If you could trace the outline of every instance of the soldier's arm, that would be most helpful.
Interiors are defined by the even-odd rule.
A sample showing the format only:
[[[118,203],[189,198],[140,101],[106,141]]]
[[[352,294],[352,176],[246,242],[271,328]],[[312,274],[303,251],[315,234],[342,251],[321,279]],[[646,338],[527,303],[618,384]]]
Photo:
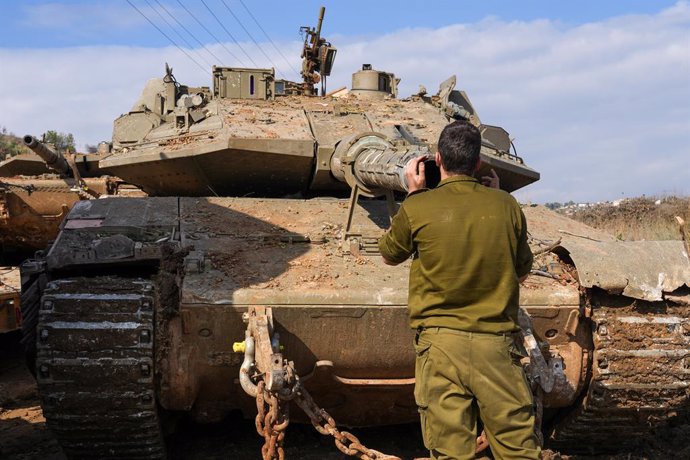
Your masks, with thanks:
[[[378,247],[384,261],[387,265],[397,265],[408,259],[413,254],[413,244],[410,224],[403,205],[393,219],[389,230],[379,240]]]
[[[524,213],[520,209],[520,223],[518,241],[516,263],[516,273],[520,282],[524,281],[530,273],[533,261],[533,255],[527,241],[527,225]]]

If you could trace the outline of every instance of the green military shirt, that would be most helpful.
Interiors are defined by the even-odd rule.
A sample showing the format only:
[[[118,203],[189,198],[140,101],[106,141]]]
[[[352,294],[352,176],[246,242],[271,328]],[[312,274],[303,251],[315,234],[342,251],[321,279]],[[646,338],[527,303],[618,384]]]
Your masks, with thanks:
[[[435,189],[411,195],[405,200],[394,218],[390,229],[379,241],[379,248],[383,257],[392,263],[400,263],[413,256],[410,272],[408,302],[411,327],[445,327],[464,331],[498,333],[518,330],[517,317],[519,298],[519,278],[529,273],[533,257],[527,242],[527,230],[525,218],[516,200],[506,192],[481,185],[476,179],[462,174],[442,180]]]

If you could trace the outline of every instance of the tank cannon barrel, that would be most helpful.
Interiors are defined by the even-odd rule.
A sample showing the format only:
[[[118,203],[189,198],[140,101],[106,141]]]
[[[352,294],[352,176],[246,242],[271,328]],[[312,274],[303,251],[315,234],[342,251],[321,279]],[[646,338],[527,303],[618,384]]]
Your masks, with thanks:
[[[44,161],[49,168],[61,174],[69,174],[70,168],[65,158],[60,154],[55,152],[31,135],[25,135],[23,138],[24,145],[31,149],[34,152]]]
[[[385,136],[378,133],[370,132],[349,137],[342,140],[338,145],[331,159],[331,171],[338,180],[345,182],[351,187],[357,187],[364,192],[372,196],[379,196],[385,194],[387,190],[406,192],[408,188],[404,172],[406,164],[413,158],[431,155],[431,150],[425,145],[391,143]]]

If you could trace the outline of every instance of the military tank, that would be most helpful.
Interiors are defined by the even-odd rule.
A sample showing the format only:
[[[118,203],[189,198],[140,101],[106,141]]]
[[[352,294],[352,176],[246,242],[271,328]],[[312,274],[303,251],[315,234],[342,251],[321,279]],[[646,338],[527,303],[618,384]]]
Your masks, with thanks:
[[[321,36],[322,9],[318,27],[305,29],[303,83],[276,80],[273,69],[213,67],[213,88],[179,85],[168,67],[163,79],[149,81],[132,110],[114,121],[113,152],[98,165],[149,193],[149,197],[78,201],[60,226],[60,234],[47,252],[22,265],[22,309],[38,319],[28,341],[36,344],[36,374],[45,417],[69,458],[165,458],[162,424],[168,413],[186,413],[198,422],[215,422],[237,409],[256,420],[257,430],[265,439],[263,458],[278,458],[289,420],[311,422],[322,434],[334,436],[338,449],[361,458],[386,458],[337,426],[365,426],[415,421],[413,332],[408,328],[407,307],[408,264],[384,268],[375,243],[388,226],[406,189],[403,168],[411,158],[431,154],[442,127],[460,117],[478,125],[483,135],[481,161],[500,175],[502,187],[511,192],[540,178],[515,152],[506,130],[482,123],[465,93],[454,89],[455,77],[444,82],[436,95],[418,94],[399,100],[396,75],[366,66],[354,73],[352,89],[328,93],[323,83],[332,70],[336,49]],[[548,444],[570,451],[607,451],[631,448],[687,410],[688,396],[690,262],[681,242],[624,242],[539,207],[526,207],[536,268],[521,289],[521,320],[526,354],[524,362],[534,392],[539,424]]]
[[[57,237],[60,224],[74,204],[81,200],[94,199],[105,196],[145,196],[143,192],[100,169],[98,163],[105,152],[98,154],[62,154],[29,134],[23,137],[24,145],[35,152],[15,156],[0,162],[0,260],[9,267],[0,268],[0,272],[15,273],[16,276],[5,277],[1,280],[0,333],[12,331],[22,327],[22,316],[20,312],[20,281],[18,264],[36,251],[42,250]],[[31,330],[36,327],[33,320]]]
[[[75,202],[85,199],[92,199],[104,196],[126,194],[144,196],[140,192],[100,168],[98,164],[104,153],[96,154],[70,154],[66,156],[30,135],[26,135],[23,139],[24,145],[35,153],[17,155],[0,162],[0,242],[3,252],[19,253],[21,257],[43,249],[57,236],[60,224]]]

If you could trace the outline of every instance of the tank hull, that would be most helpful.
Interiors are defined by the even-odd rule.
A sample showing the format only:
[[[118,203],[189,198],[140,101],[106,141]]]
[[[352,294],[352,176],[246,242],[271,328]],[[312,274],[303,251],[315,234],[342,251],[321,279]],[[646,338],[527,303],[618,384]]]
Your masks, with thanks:
[[[253,307],[271,307],[284,352],[313,396],[341,425],[362,426],[411,422],[418,417],[413,398],[414,374],[413,332],[407,327],[407,265],[385,269],[380,258],[351,253],[343,244],[341,219],[348,200],[326,199],[172,198],[108,199],[80,203],[72,210],[46,259],[46,276],[69,272],[49,283],[42,302],[66,302],[58,321],[43,311],[38,330],[48,330],[47,339],[39,342],[38,369],[68,365],[59,356],[67,351],[96,349],[102,354],[125,343],[139,343],[142,330],[150,331],[154,346],[143,359],[156,377],[147,387],[163,409],[187,412],[200,422],[218,421],[238,408],[251,418],[255,413],[255,401],[242,390],[238,377],[243,357],[231,345],[244,337],[243,314]],[[521,304],[532,317],[535,336],[547,347],[550,364],[557,363],[554,388],[541,398],[553,445],[573,448],[590,438],[600,450],[607,450],[597,433],[585,430],[592,416],[617,414],[630,424],[626,446],[635,444],[652,419],[661,427],[672,412],[682,411],[688,400],[688,379],[682,365],[690,356],[688,330],[690,307],[616,294],[600,295],[605,280],[587,278],[593,267],[573,240],[590,237],[591,252],[616,247],[611,237],[541,209],[525,208],[534,238],[544,241],[560,234],[582,273],[573,272],[567,257],[563,263],[571,275],[530,277],[521,288]],[[140,275],[150,284],[154,326],[125,326],[118,320],[96,320],[87,328],[76,314],[97,297],[88,296],[89,273],[110,274],[116,286],[122,276]],[[387,213],[384,201],[367,201],[354,212],[354,227],[363,241],[374,240],[386,230]],[[624,345],[627,324],[649,324],[648,337],[657,353]],[[73,366],[63,372],[69,382],[82,372],[108,372],[113,362],[99,358],[88,367]],[[682,279],[690,268],[677,261],[679,279],[664,287],[677,294],[687,288]],[[54,372],[43,378],[39,374],[39,383],[47,393],[56,392]],[[614,322],[618,328],[614,342],[602,336],[602,325]],[[640,373],[660,381],[653,386],[637,384]],[[79,284],[84,294],[55,292]],[[655,309],[657,316],[646,316],[634,303]],[[602,432],[611,433],[617,429],[603,418]],[[663,374],[656,364],[664,356],[669,370]],[[126,368],[120,378],[140,381]],[[295,409],[293,420],[309,421]],[[85,332],[107,324],[97,335]],[[680,248],[668,243],[669,254]],[[665,393],[653,395],[661,384]],[[643,244],[636,254],[645,257]]]

